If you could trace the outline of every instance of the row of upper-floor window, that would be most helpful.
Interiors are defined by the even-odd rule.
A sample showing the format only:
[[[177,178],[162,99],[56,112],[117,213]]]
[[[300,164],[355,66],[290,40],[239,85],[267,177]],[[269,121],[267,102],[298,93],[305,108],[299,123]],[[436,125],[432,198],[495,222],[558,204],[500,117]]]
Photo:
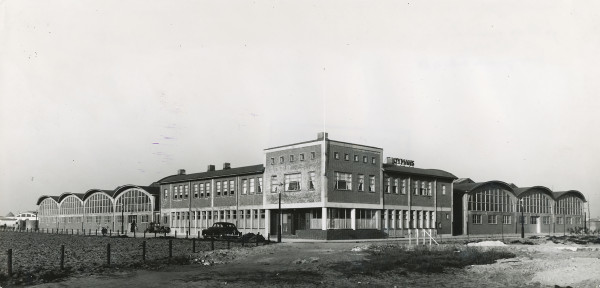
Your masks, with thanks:
[[[241,195],[250,194],[261,194],[263,191],[263,177],[252,177],[250,178],[241,178]],[[235,196],[236,186],[235,180],[223,180],[221,181],[214,181],[214,194],[216,197],[229,196]],[[210,198],[212,190],[212,182],[193,183],[193,198]],[[176,200],[187,199],[189,198],[189,184],[180,184],[178,185],[172,185],[172,199]],[[165,199],[169,198],[169,189],[163,189],[163,198]]]
[[[297,154],[293,154],[287,155],[287,157],[282,155],[278,157],[278,163],[281,164],[285,163],[286,159],[287,158],[290,163],[292,163],[296,161],[305,161],[306,159],[306,154],[304,153],[301,153]],[[308,153],[308,156],[310,160],[314,160],[316,157],[316,152],[313,151]],[[270,160],[270,164],[272,165],[276,164],[276,158],[271,156]],[[298,156],[297,158],[295,157]]]
[[[369,159],[369,156],[363,155],[354,154],[352,155],[348,153],[343,153],[343,160],[346,161],[351,161],[351,157],[354,163],[355,162],[359,163],[362,157],[362,163],[368,163]],[[334,151],[333,154],[335,160],[341,160],[341,153],[339,152]],[[377,157],[371,157],[371,164],[377,164]]]
[[[416,195],[427,196],[432,196],[433,191],[433,187],[435,184],[435,182],[422,180],[418,180],[405,178],[384,177],[384,192],[390,194],[392,193],[397,194],[407,194],[408,189],[412,190],[412,194]],[[441,194],[446,196],[446,184],[441,184]],[[410,187],[407,186],[410,184]]]

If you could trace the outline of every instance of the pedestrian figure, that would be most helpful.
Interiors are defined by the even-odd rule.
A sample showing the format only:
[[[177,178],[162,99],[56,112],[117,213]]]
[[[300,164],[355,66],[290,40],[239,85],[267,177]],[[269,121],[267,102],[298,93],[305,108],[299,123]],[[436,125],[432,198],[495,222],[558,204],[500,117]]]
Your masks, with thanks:
[[[130,232],[131,230],[131,232],[135,232],[137,227],[136,226],[136,222],[134,219],[131,224]]]
[[[106,236],[107,232],[108,232],[106,227],[102,227],[101,231],[103,236]]]

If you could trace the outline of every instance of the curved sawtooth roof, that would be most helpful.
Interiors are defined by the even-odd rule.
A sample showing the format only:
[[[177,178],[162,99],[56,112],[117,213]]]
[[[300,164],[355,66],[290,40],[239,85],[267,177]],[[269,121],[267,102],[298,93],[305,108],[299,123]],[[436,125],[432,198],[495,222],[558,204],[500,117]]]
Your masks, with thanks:
[[[557,200],[568,195],[573,195],[579,198],[585,202],[587,202],[586,198],[585,197],[580,191],[574,190],[569,190],[567,191],[558,191],[553,193],[554,195],[554,199]]]
[[[48,198],[53,199],[58,205],[59,201],[59,196],[51,196],[47,195],[43,195],[39,197],[37,201],[36,205],[40,205],[42,201]]]
[[[516,197],[516,194],[513,187],[509,184],[505,182],[497,180],[490,180],[492,181],[480,182],[473,183],[455,184],[453,185],[453,189],[464,193],[469,193],[473,191],[477,190],[481,187],[488,185],[497,185],[508,191],[512,192]]]
[[[532,191],[536,191],[534,190],[540,191],[554,199],[555,195],[554,195],[552,190],[547,187],[543,186],[531,186],[533,187],[528,187],[514,188],[514,191],[516,195],[520,198],[524,196],[527,192]]]

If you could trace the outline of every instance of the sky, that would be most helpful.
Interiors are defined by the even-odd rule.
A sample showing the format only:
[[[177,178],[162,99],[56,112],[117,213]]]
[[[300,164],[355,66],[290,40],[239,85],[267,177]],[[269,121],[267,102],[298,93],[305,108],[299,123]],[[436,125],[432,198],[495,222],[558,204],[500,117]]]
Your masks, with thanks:
[[[0,215],[36,209],[36,200],[43,195],[59,195],[64,192],[83,193],[90,189],[112,189],[125,184],[148,185],[183,168],[189,173],[205,171],[209,163],[221,168],[224,161],[235,167],[264,163],[262,149],[315,139],[319,131],[327,131],[332,139],[384,148],[384,156],[415,160],[415,167],[440,169],[477,181],[500,180],[522,187],[541,185],[556,191],[578,190],[588,198],[592,215],[600,218],[600,112],[600,4],[596,1],[424,1],[419,3],[394,1],[209,1],[105,0],[61,1],[3,0],[0,5]]]

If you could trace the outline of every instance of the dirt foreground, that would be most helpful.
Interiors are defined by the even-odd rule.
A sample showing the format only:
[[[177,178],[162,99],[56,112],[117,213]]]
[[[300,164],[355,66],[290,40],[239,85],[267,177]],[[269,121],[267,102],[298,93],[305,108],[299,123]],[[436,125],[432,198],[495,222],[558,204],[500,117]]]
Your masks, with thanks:
[[[600,287],[600,245],[557,244],[543,241],[537,245],[526,245],[518,244],[499,247],[481,247],[477,249],[505,249],[516,254],[516,258],[498,260],[495,264],[470,266],[464,269],[450,269],[442,273],[431,273],[427,274],[407,272],[401,269],[361,272],[361,266],[369,260],[372,250],[382,245],[397,245],[388,243],[287,243],[244,249],[219,250],[200,253],[192,265],[173,265],[159,271],[136,270],[116,271],[100,274],[81,274],[56,283],[41,284],[33,287],[250,287],[254,286],[269,287],[356,287],[360,286],[371,287],[554,287],[558,286],[587,287]],[[454,249],[464,249],[465,245],[456,244]]]

